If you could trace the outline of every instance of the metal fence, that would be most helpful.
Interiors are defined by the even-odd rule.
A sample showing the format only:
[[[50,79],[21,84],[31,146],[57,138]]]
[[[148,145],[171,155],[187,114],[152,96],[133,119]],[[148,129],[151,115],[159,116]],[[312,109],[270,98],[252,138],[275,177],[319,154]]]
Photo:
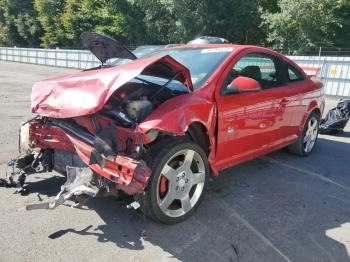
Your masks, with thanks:
[[[303,68],[314,68],[319,69],[317,76],[323,82],[326,94],[331,96],[346,97],[350,97],[350,57],[319,56],[289,56],[290,60],[291,59]]]
[[[85,69],[91,68],[100,64],[99,60],[89,51],[85,50],[52,49],[30,48],[20,48],[0,47],[0,60],[12,61],[25,63],[29,63],[41,65],[72,68]]]
[[[17,62],[28,63],[51,66],[84,69],[91,68],[100,64],[98,60],[90,51],[82,50],[51,49],[29,48],[20,48],[0,47],[0,60],[13,61]],[[328,95],[342,97],[350,97],[350,57],[339,56],[287,56],[304,69],[315,70],[318,72],[317,77],[321,79],[324,84],[326,94]]]

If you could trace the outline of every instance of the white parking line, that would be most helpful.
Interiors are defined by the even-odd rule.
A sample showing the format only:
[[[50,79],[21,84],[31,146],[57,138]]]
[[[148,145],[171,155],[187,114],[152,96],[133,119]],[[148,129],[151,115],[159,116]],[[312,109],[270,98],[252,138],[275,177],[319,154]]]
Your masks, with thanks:
[[[216,201],[220,207],[225,210],[227,210],[230,214],[230,218],[233,217],[243,224],[243,225],[251,231],[264,243],[271,248],[278,254],[287,262],[291,262],[291,260],[279,249],[267,238],[252,225],[238,213],[238,212],[225,202],[221,200]],[[228,222],[231,219],[227,219]],[[219,195],[218,198],[219,200]]]
[[[284,162],[282,161],[277,160],[270,157],[261,157],[261,159],[264,159],[272,163],[280,165],[297,171],[303,174],[312,176],[317,178],[321,180],[339,187],[347,191],[350,191],[350,188],[334,181],[315,172],[310,171],[303,168],[298,167]]]

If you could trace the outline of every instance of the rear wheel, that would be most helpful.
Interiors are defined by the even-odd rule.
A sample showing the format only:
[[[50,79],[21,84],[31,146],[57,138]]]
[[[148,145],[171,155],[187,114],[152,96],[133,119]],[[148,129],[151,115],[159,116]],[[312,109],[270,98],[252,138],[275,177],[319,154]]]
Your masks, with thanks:
[[[288,150],[292,153],[302,156],[306,156],[310,154],[314,148],[318,137],[319,125],[320,120],[320,116],[314,112],[312,112],[308,118],[306,122],[303,130],[301,135],[297,141],[295,143],[288,147]]]
[[[206,155],[200,146],[184,138],[172,138],[162,142],[154,147],[151,163],[153,173],[150,180],[148,188],[146,191],[144,202],[144,212],[155,220],[167,224],[173,224],[181,222],[191,215],[203,199],[208,179],[209,167]]]

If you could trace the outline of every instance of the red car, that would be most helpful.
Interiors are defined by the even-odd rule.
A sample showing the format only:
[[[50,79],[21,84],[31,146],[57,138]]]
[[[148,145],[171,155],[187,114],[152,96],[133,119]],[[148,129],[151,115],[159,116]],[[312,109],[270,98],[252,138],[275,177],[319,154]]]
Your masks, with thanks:
[[[126,49],[117,44],[113,50],[102,52],[100,44],[95,41],[91,49],[103,62],[112,57],[120,57],[113,64],[39,82],[34,85],[32,92],[32,112],[39,116],[29,122],[29,143],[31,148],[39,148],[49,160],[52,169],[64,171],[67,165],[87,167],[99,176],[98,187],[121,190],[134,197],[146,214],[157,221],[169,224],[177,223],[189,217],[202,201],[210,176],[217,176],[220,170],[285,147],[301,156],[307,156],[313,149],[317,139],[319,122],[324,108],[324,96],[321,82],[307,76],[299,66],[281,54],[261,47],[229,44],[183,45],[157,50],[138,59]]]

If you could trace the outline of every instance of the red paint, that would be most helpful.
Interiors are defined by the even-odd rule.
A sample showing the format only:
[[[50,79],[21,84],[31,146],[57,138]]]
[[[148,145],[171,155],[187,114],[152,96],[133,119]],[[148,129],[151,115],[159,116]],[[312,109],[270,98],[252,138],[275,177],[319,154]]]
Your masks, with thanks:
[[[100,111],[112,94],[119,88],[142,73],[148,75],[155,76],[172,77],[175,71],[179,73],[176,79],[186,85],[191,92],[193,89],[188,69],[183,66],[169,56],[162,57],[154,57],[142,59],[138,59],[126,64],[116,67],[84,71],[77,73],[50,79],[38,82],[33,86],[31,98],[31,102],[32,112],[35,113],[55,118],[64,118],[80,116],[91,114]],[[168,75],[167,67],[173,70],[172,74]]]
[[[133,130],[119,127],[114,127],[121,143],[125,142],[126,137],[132,137],[134,142],[141,141],[145,144],[153,141],[146,133],[153,129],[175,135],[184,135],[192,123],[197,122],[205,126],[210,142],[210,149],[209,160],[213,174],[217,175],[218,171],[241,162],[263,155],[292,143],[300,136],[302,128],[311,111],[317,109],[322,114],[324,106],[324,101],[322,85],[318,80],[307,77],[300,67],[286,57],[268,49],[251,46],[223,45],[198,45],[205,48],[220,47],[233,47],[233,51],[213,73],[204,85],[199,89],[166,101]],[[157,75],[153,66],[165,63],[170,67],[181,72],[178,80],[185,83],[191,91],[192,87],[188,70],[168,56],[159,58],[138,59],[128,64],[113,68],[81,72],[76,74],[39,82],[33,87],[32,102],[32,110],[38,114],[57,118],[74,117],[77,122],[93,133],[91,121],[88,115],[99,111],[104,105],[113,92],[142,72]],[[249,53],[261,53],[274,56],[293,66],[304,76],[305,80],[281,84],[277,87],[259,91],[255,80],[241,78],[235,82],[244,91],[255,89],[254,92],[243,92],[226,96],[221,95],[221,88],[232,67],[236,64],[238,60]],[[96,172],[120,185],[124,186],[123,190],[129,193],[142,191],[146,186],[151,171],[144,167],[142,162],[125,157],[117,157],[102,169],[96,165],[91,166]],[[92,149],[78,140],[65,134],[58,128],[50,128],[43,126],[39,126],[31,130],[32,140],[37,141],[36,146],[57,148],[76,152],[86,164]],[[112,125],[107,118],[99,117],[100,125]],[[46,135],[51,135],[54,139],[44,140]],[[122,173],[116,169],[117,165],[122,165]],[[174,48],[187,48],[184,44]],[[139,168],[143,171],[138,174],[135,170]],[[131,170],[130,174],[124,173],[127,169]],[[78,96],[71,96],[72,92]],[[124,144],[121,150],[126,149]]]
[[[261,87],[259,83],[255,80],[251,78],[241,76],[234,79],[230,84],[231,85],[236,87],[238,92],[254,92],[261,91]]]
[[[125,156],[118,155],[112,160],[103,157],[106,164],[102,169],[98,164],[89,164],[90,155],[93,149],[93,148],[79,140],[67,134],[67,136],[75,147],[75,150],[81,159],[87,164],[96,172],[106,178],[116,183],[119,189],[121,189],[125,192],[130,195],[142,192],[147,185],[149,178],[151,174],[151,171],[143,161],[142,162]]]
[[[42,124],[38,121],[32,121],[30,124],[30,133],[31,143],[33,147],[48,148],[52,148],[65,151],[77,153],[84,163],[90,166],[93,170],[109,180],[110,180],[116,183],[118,188],[131,195],[142,192],[145,188],[152,171],[147,166],[144,161],[139,161],[125,156],[119,155],[112,160],[102,157],[106,163],[105,168],[101,168],[98,164],[89,165],[90,156],[93,148],[85,143],[74,137],[65,133],[61,128],[55,127],[48,124]],[[123,136],[123,128],[116,128],[116,132],[121,136],[119,142],[123,141],[121,151],[125,150],[125,141],[126,137],[132,137],[131,133],[127,135]]]

